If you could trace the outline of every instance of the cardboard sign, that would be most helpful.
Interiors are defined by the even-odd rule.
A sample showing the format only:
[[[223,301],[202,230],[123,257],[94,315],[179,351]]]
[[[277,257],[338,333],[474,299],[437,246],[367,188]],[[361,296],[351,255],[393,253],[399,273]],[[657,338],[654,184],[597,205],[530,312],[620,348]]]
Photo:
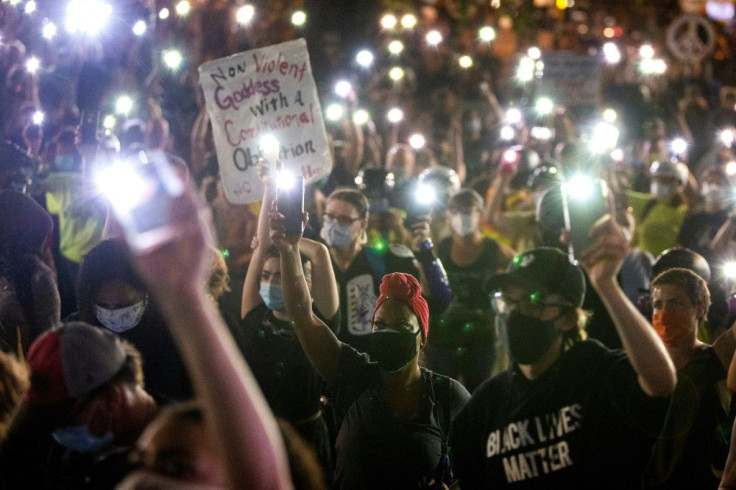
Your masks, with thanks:
[[[592,56],[579,56],[567,54],[544,54],[543,59],[544,66],[543,75],[538,86],[538,95],[551,98],[557,106],[595,105],[599,103],[600,81],[600,72],[601,64],[599,58]]]
[[[202,64],[199,68],[200,82],[204,92],[207,110],[210,116],[223,186],[228,200],[235,205],[261,200],[263,193],[263,186],[258,173],[257,162],[261,156],[260,140],[265,135],[274,136],[280,142],[280,158],[284,168],[303,175],[307,184],[330,173],[332,166],[322,113],[310,64],[306,43],[303,39],[253,50]]]

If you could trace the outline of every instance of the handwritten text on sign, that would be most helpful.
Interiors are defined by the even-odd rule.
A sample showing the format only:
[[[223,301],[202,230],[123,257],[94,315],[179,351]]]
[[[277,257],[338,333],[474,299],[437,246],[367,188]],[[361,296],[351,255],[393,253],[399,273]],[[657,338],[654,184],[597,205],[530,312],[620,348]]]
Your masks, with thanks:
[[[242,53],[200,65],[200,82],[203,88],[208,112],[210,116],[223,185],[228,199],[234,203],[246,203],[261,200],[263,188],[255,165],[260,155],[259,143],[262,136],[268,134],[275,136],[280,142],[280,157],[285,167],[303,174],[308,183],[330,173],[331,163],[322,114],[310,65],[306,42],[301,39]]]

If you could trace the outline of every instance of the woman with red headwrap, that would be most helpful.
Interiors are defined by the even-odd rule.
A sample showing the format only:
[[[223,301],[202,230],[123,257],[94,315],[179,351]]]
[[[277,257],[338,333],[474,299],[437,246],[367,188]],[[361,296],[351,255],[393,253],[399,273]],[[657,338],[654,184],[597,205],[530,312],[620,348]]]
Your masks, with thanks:
[[[452,467],[448,448],[450,421],[469,398],[469,393],[456,381],[419,367],[419,354],[427,342],[429,319],[428,308],[417,279],[408,274],[395,273],[384,276],[373,313],[368,355],[359,352],[338,340],[330,329],[312,313],[310,293],[302,271],[299,249],[300,235],[285,235],[282,216],[275,209],[271,214],[271,240],[280,251],[283,294],[288,316],[293,320],[299,341],[311,363],[330,386],[337,430],[335,484],[339,489],[441,488],[452,483]]]

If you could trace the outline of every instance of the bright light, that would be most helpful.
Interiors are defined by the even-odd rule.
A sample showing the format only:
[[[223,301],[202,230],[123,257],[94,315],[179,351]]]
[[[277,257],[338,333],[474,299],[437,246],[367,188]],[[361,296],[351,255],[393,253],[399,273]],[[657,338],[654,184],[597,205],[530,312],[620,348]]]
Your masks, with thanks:
[[[654,59],[653,62],[652,68],[652,72],[659,75],[663,74],[666,72],[667,68],[666,62],[662,59]]]
[[[536,126],[531,128],[530,132],[530,136],[535,139],[540,140],[546,141],[552,139],[553,135],[552,129],[548,127],[540,126]]]
[[[19,4],[21,0],[3,0],[3,2],[7,2],[6,1],[12,6],[15,6]]]
[[[527,55],[534,60],[537,60],[541,58],[541,52],[540,48],[536,47],[530,47],[527,52]]]
[[[522,112],[517,108],[511,107],[506,112],[505,119],[507,123],[512,124],[518,124],[522,122],[523,118]]]
[[[162,53],[162,59],[167,68],[174,70],[178,70],[183,62],[183,57],[181,53],[177,50],[164,50]]]
[[[103,126],[106,130],[113,130],[115,127],[117,123],[115,116],[109,114],[104,117],[102,124]]]
[[[103,29],[110,17],[112,12],[112,7],[101,0],[71,0],[67,5],[66,29],[71,34],[80,32],[89,35],[94,35],[98,33]]]
[[[591,138],[590,145],[590,149],[595,152],[600,153],[615,148],[619,137],[619,130],[611,124],[606,122],[599,122],[594,128]]]
[[[420,204],[427,205],[432,204],[436,199],[436,193],[432,187],[425,184],[419,184],[415,192],[415,198]]]
[[[652,46],[648,44],[644,44],[639,48],[639,53],[640,57],[645,59],[649,59],[653,58],[654,54],[654,50]]]
[[[56,36],[57,32],[57,28],[55,24],[51,22],[48,22],[43,26],[42,31],[42,37],[45,39],[50,40],[54,38]]]
[[[387,113],[387,118],[392,124],[396,124],[402,121],[404,117],[403,111],[400,109],[395,107],[390,109]]]
[[[247,4],[240,7],[236,12],[236,20],[239,24],[244,25],[250,24],[253,19],[255,14],[255,7],[249,4]]]
[[[432,46],[437,46],[441,41],[442,43],[443,37],[442,35],[439,31],[435,30],[431,30],[426,34],[425,38],[427,43]]]
[[[424,147],[426,143],[425,137],[422,134],[416,133],[410,136],[408,140],[410,146],[416,150],[418,150]]]
[[[516,79],[522,83],[526,83],[530,82],[534,80],[535,72],[535,62],[532,58],[524,56],[519,61],[516,73]]]
[[[342,105],[337,103],[333,103],[328,105],[325,111],[325,117],[330,121],[334,122],[338,121],[343,118],[344,113],[344,109]]]
[[[734,140],[734,134],[732,130],[724,130],[720,132],[719,137],[723,145],[730,147],[732,144]]]
[[[515,136],[515,131],[512,127],[508,126],[505,126],[501,128],[499,135],[502,140],[507,141],[513,140]]]
[[[397,55],[401,53],[404,49],[404,45],[401,41],[397,40],[393,40],[395,41],[391,41],[388,45],[388,51],[392,54]]]
[[[339,80],[335,85],[334,90],[335,94],[342,98],[345,98],[349,96],[353,89],[351,83],[346,80]]]
[[[130,96],[124,95],[118,96],[115,106],[115,112],[118,114],[127,116],[132,110],[134,104],[133,100]]]
[[[357,125],[361,126],[367,123],[370,119],[370,114],[364,109],[359,109],[354,112],[353,117],[353,123]]]
[[[603,51],[606,63],[611,64],[617,64],[621,59],[621,54],[619,49],[615,43],[608,42],[603,45]]]
[[[567,195],[574,199],[581,201],[585,201],[592,196],[594,183],[590,177],[578,174],[573,176],[564,184]]]
[[[605,29],[604,27],[603,33],[604,37],[609,38],[609,39],[614,37],[615,35],[615,31],[614,29],[610,27],[606,27]]]
[[[736,279],[736,262],[730,261],[732,262],[727,262],[722,265],[722,269],[723,275],[727,277],[728,279],[732,280]]]
[[[168,8],[163,8],[160,10],[158,15],[159,19],[164,20],[168,19],[170,15],[170,12]]]
[[[736,161],[730,160],[725,166],[725,171],[727,175],[732,176],[736,175]]]
[[[401,21],[401,26],[405,29],[412,29],[416,26],[417,22],[417,19],[415,15],[411,14],[406,14],[402,16]]]
[[[607,108],[603,111],[602,115],[603,119],[607,122],[612,124],[616,121],[618,116],[616,111],[611,108]]]
[[[293,13],[291,17],[291,24],[297,27],[301,27],[305,25],[307,18],[307,16],[305,12],[301,10],[298,10]]]
[[[502,156],[502,161],[510,163],[514,163],[518,162],[519,158],[519,153],[514,149],[510,148],[505,151],[504,152]]]
[[[31,74],[33,74],[37,73],[40,68],[41,64],[40,60],[35,56],[32,56],[27,59],[25,66],[26,66],[26,70]]]
[[[367,68],[371,66],[374,60],[374,56],[373,53],[367,50],[362,50],[357,53],[356,57],[356,61],[361,67]]]
[[[494,28],[489,26],[484,26],[479,29],[478,34],[479,39],[484,42],[490,43],[496,39],[496,33]]]
[[[544,116],[548,115],[553,112],[554,108],[554,102],[550,98],[546,97],[541,97],[536,101],[535,106],[535,110],[539,116]]]
[[[279,161],[280,153],[280,142],[273,134],[264,134],[259,140],[259,150],[263,159],[264,159],[269,163],[274,164]]]
[[[473,59],[469,56],[467,55],[463,55],[458,59],[458,63],[460,67],[466,69],[472,67],[473,63]]]
[[[624,159],[624,152],[621,148],[617,148],[613,150],[612,150],[610,154],[610,158],[614,161],[618,162],[622,162]]]
[[[143,36],[147,30],[147,26],[146,22],[142,20],[138,20],[134,25],[132,29],[133,34],[137,36]]]
[[[394,81],[398,81],[402,79],[405,75],[404,70],[400,67],[393,67],[389,72],[389,78]]]
[[[682,138],[674,138],[670,144],[670,148],[672,152],[676,155],[681,155],[685,153],[687,149],[688,145],[686,141]]]
[[[96,185],[100,191],[110,202],[119,213],[125,213],[129,212],[141,203],[150,192],[150,183],[146,182],[131,164],[120,162],[116,162],[109,166],[97,166],[94,178]]]
[[[392,14],[386,14],[381,18],[380,23],[381,27],[386,30],[391,30],[395,28],[398,22],[396,17]]]
[[[279,171],[276,178],[277,182],[277,186],[282,189],[287,190],[291,189],[295,186],[296,180],[294,174],[287,170],[283,169]]]
[[[190,13],[191,9],[191,5],[189,1],[187,0],[181,0],[176,4],[175,9],[176,14],[181,17],[185,17],[186,16]]]
[[[29,0],[26,4],[24,11],[25,13],[30,15],[31,14],[37,11],[37,5],[35,1],[36,0]]]
[[[41,111],[35,111],[32,117],[32,120],[33,124],[37,125],[41,125],[43,122],[45,118],[45,114]]]

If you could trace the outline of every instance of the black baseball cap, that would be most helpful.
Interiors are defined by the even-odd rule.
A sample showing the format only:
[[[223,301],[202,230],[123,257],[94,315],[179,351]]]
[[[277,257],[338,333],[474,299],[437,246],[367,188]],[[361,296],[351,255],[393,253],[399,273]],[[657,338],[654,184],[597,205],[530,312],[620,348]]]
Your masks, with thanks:
[[[556,248],[550,247],[541,247],[526,251],[514,257],[507,268],[506,272],[500,273],[490,277],[485,284],[485,288],[488,293],[500,291],[509,286],[519,286],[546,295],[558,294],[564,298],[571,304],[578,307],[582,305],[585,294],[585,279],[581,268],[570,262],[568,255]]]

